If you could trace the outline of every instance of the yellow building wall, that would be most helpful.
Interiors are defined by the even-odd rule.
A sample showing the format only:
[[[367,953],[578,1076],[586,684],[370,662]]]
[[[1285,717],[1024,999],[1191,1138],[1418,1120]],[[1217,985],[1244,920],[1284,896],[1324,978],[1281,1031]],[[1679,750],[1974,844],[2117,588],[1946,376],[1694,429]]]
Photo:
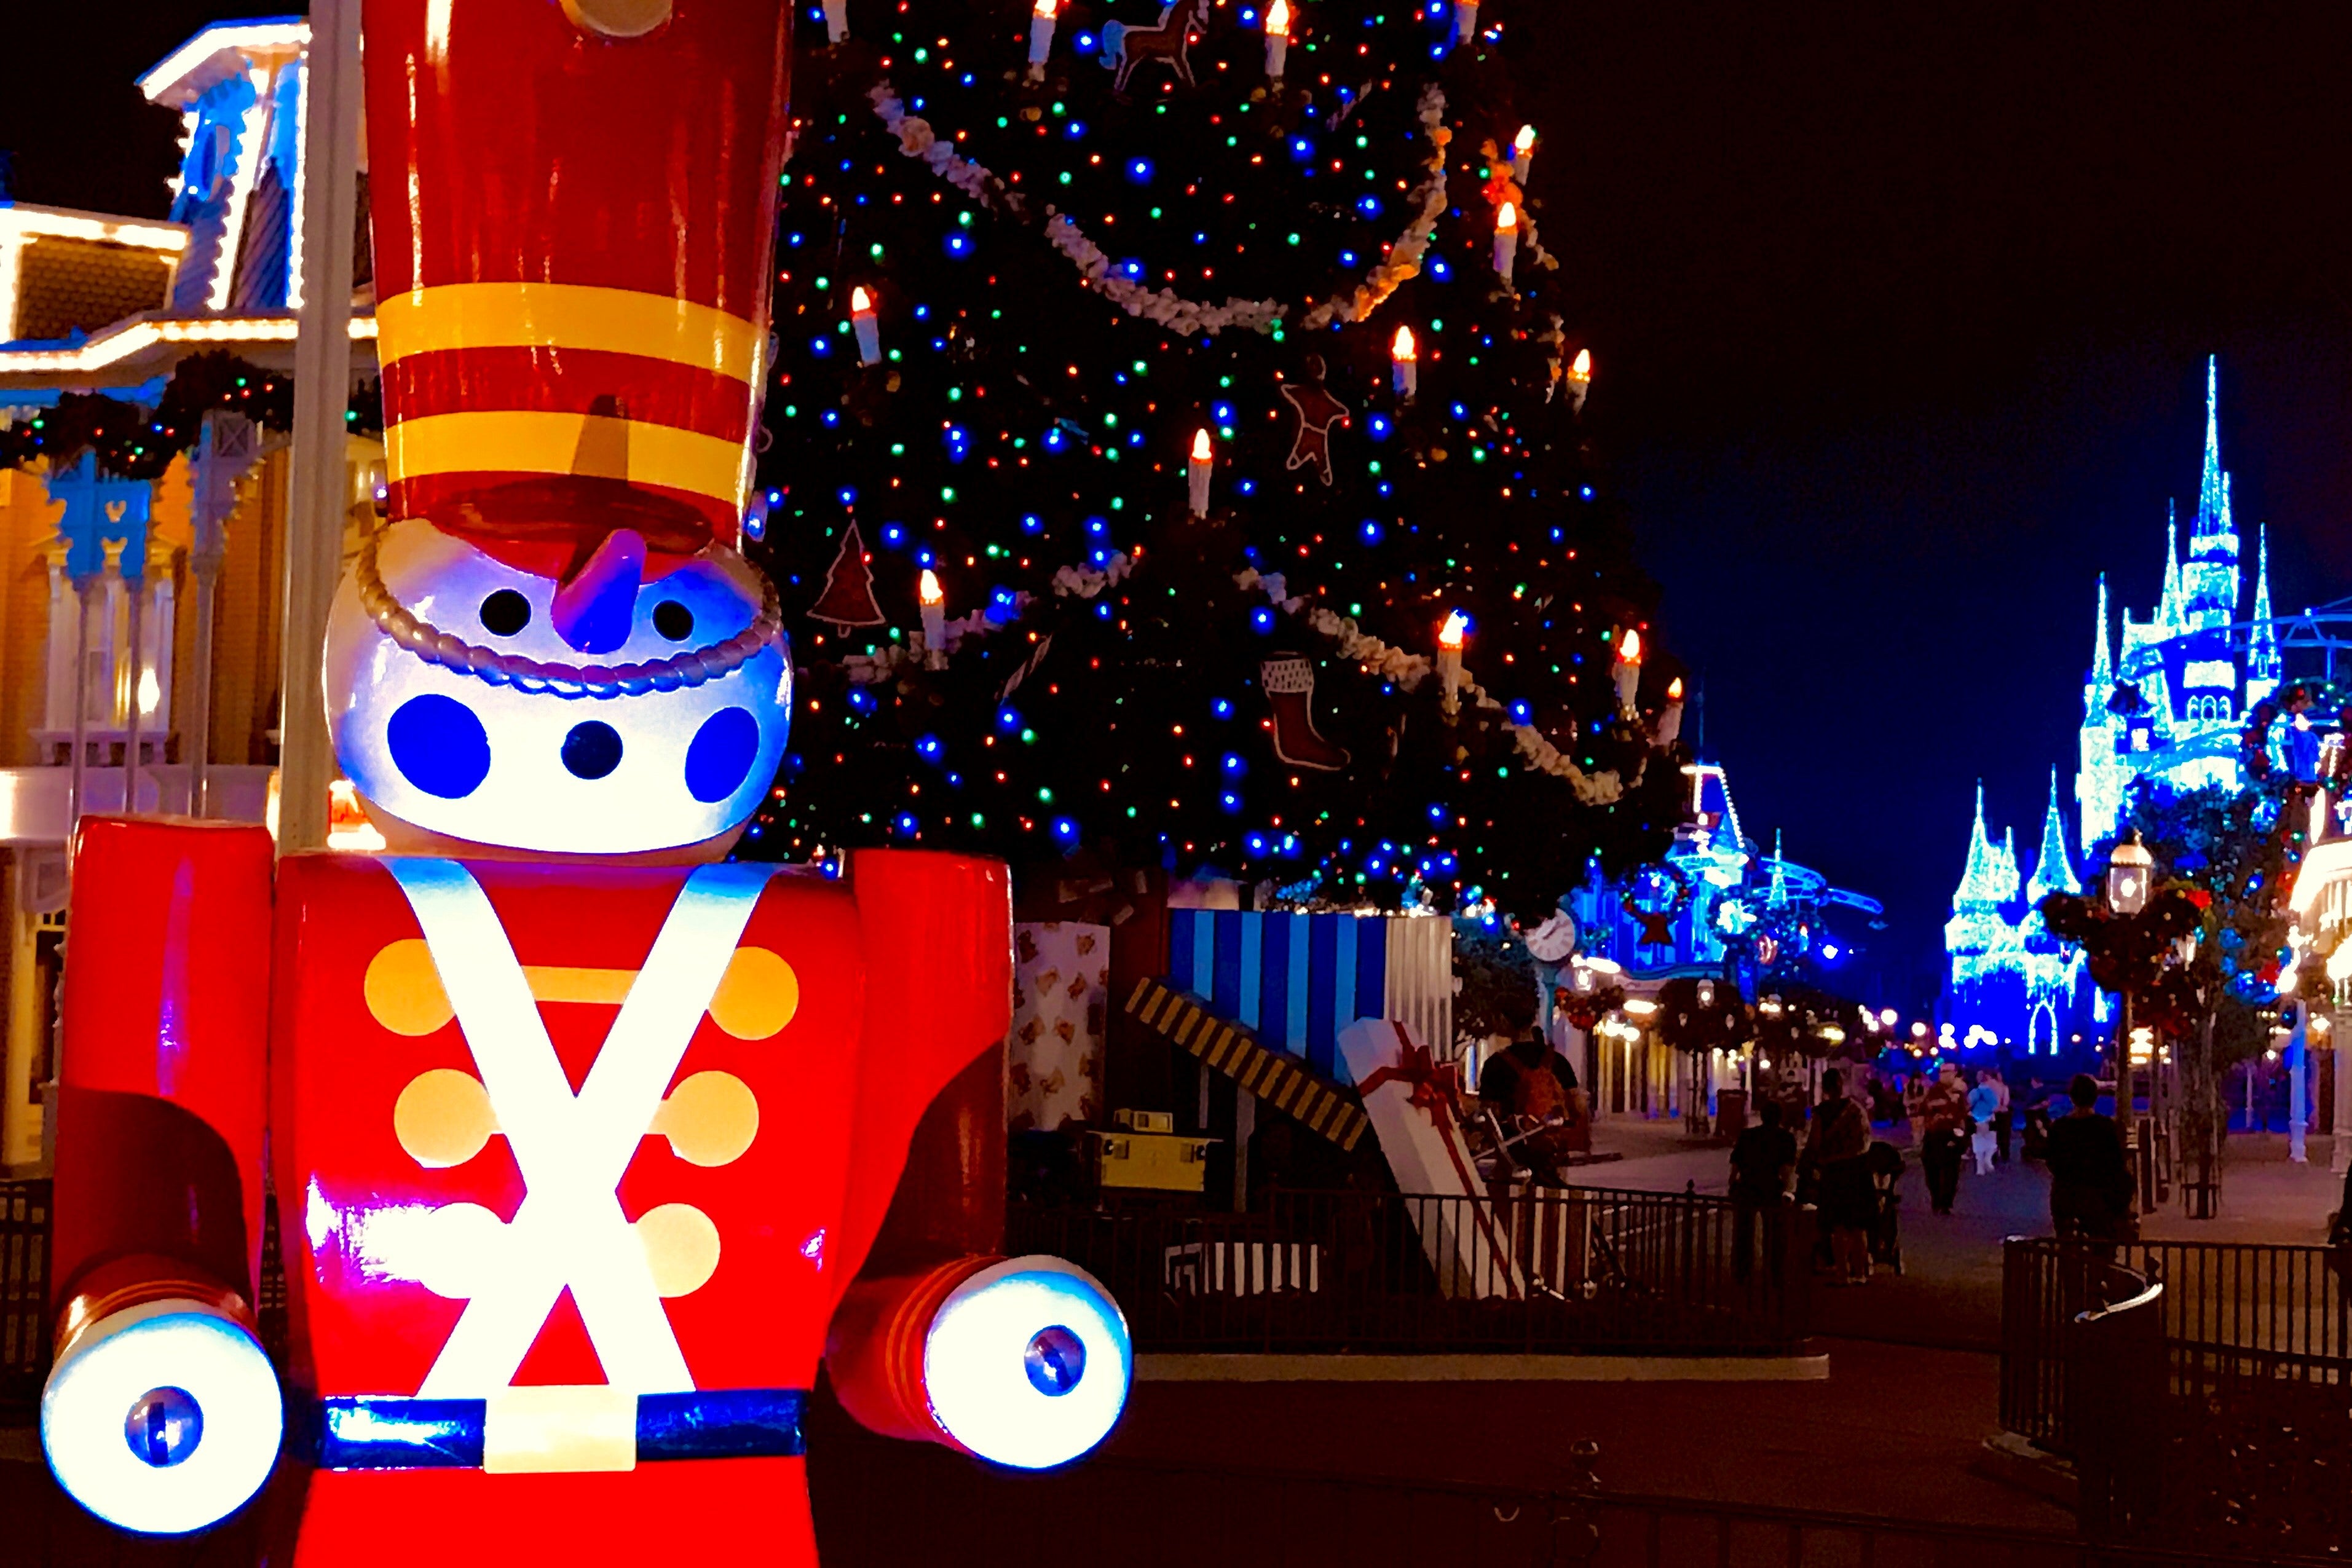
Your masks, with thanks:
[[[37,470],[0,470],[0,766],[28,766],[38,761],[29,732],[43,717],[48,612],[47,550],[64,511],[63,504],[47,500],[42,465]]]

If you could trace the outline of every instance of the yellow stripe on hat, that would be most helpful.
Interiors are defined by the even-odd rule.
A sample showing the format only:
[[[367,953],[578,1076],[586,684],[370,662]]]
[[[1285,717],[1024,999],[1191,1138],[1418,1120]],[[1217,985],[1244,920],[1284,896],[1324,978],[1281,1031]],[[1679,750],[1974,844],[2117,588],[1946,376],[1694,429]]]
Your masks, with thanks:
[[[453,473],[525,473],[605,477],[694,493],[740,506],[746,464],[746,445],[690,431],[601,415],[543,411],[486,410],[428,415],[387,425],[384,434],[387,470],[394,481]]]
[[[580,285],[521,282],[454,284],[399,293],[377,303],[378,361],[385,366],[409,355],[446,350],[541,346],[635,354],[708,371],[749,383],[759,373],[755,358],[763,347],[752,321],[714,308],[653,293]]]

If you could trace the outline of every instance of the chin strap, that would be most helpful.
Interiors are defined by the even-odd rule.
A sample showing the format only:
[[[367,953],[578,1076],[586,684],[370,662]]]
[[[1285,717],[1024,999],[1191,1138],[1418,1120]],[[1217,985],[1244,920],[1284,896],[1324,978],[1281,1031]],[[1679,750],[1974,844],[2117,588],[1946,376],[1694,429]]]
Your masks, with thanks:
[[[546,663],[472,644],[424,621],[397,601],[380,574],[377,538],[371,536],[362,548],[352,572],[362,607],[387,636],[426,662],[494,684],[568,699],[603,699],[695,687],[731,673],[766,647],[782,640],[781,600],[773,584],[761,576],[762,603],[751,625],[730,640],[644,664],[583,666]]]

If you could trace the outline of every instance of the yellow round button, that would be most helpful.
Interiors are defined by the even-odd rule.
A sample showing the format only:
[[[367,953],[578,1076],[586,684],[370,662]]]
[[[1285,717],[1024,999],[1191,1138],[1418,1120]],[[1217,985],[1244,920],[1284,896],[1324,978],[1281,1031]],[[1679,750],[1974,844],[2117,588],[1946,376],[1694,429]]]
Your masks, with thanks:
[[[406,939],[385,945],[369,963],[363,980],[363,997],[371,1016],[383,1027],[397,1034],[415,1037],[430,1034],[447,1024],[455,1014],[425,940]]]
[[[740,1040],[761,1040],[780,1032],[796,1013],[801,993],[794,969],[778,954],[763,947],[745,946],[736,949],[709,1003],[709,1014],[723,1031]]]

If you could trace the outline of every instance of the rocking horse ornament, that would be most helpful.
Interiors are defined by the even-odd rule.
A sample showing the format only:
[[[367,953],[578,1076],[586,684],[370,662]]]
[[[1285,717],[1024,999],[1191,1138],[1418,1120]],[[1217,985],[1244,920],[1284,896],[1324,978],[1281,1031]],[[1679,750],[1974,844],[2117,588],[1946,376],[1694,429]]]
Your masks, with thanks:
[[[1176,0],[1163,7],[1158,23],[1149,26],[1128,26],[1115,21],[1105,24],[1102,30],[1102,58],[1116,70],[1113,91],[1124,94],[1136,67],[1150,60],[1166,62],[1188,89],[1196,85],[1188,61],[1192,28],[1199,23],[1206,7],[1206,0]]]
[[[279,1475],[293,1563],[758,1561],[814,1568],[800,1416],[822,1359],[845,1407],[874,1429],[1033,1469],[1066,1462],[1104,1437],[1124,1404],[1131,1357],[1123,1319],[1097,1284],[1059,1260],[993,1258],[1003,1214],[984,1149],[897,1189],[926,1149],[932,1103],[1003,1126],[979,1090],[1011,1013],[1010,885],[1001,862],[909,852],[858,852],[839,875],[724,859],[775,776],[793,695],[777,594],[736,550],[764,344],[791,13],[770,0],[365,0],[370,141],[392,522],[365,541],[330,616],[324,684],[337,758],[392,853],[276,853],[262,828],[181,820],[84,817],[74,842],[51,1252],[58,1353],[41,1405],[45,1452],[62,1487],[103,1519],[141,1532],[203,1530]],[[264,1354],[254,1319],[267,1164],[279,1204],[290,1320],[283,1361]]]

